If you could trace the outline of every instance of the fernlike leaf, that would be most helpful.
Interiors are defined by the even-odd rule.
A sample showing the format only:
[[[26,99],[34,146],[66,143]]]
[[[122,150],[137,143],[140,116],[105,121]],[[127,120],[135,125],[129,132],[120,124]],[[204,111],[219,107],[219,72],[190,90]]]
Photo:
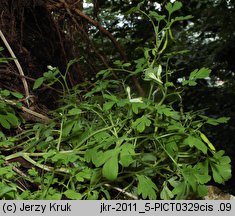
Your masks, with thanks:
[[[85,157],[87,161],[90,159],[91,156],[92,163],[97,167],[99,167],[104,164],[107,160],[108,158],[106,153],[106,158],[104,152],[100,151],[98,151],[95,149],[88,149],[86,152]]]
[[[189,185],[187,182],[183,181],[184,182],[179,182],[175,183],[174,189],[172,191],[173,194],[176,195],[175,199],[177,200],[181,200],[186,198],[190,190]]]
[[[44,73],[43,75],[44,79],[48,80],[46,81],[51,81],[55,80],[56,76],[59,72],[58,69],[54,68],[53,69],[49,71]]]
[[[183,83],[182,84],[183,86],[187,85],[192,86],[196,86],[197,84],[195,81],[191,80],[185,80],[181,82]]]
[[[108,161],[110,157],[115,154],[116,150],[117,149],[113,149],[105,151],[106,152],[101,151],[97,151],[97,149],[93,148],[95,149],[87,150],[87,152],[85,156],[85,158],[91,157],[91,159],[93,163],[96,167],[100,167],[101,166]]]
[[[4,110],[6,108],[7,104],[4,102],[0,101],[0,110]]]
[[[196,80],[199,79],[203,79],[209,77],[209,76],[211,72],[211,70],[207,68],[201,68],[200,70],[196,69],[190,73],[189,80],[184,80],[182,83],[183,87],[185,85],[193,86],[197,85]]]
[[[195,176],[197,180],[200,184],[205,184],[209,181],[211,180],[211,176],[209,174],[208,160],[207,160],[203,162],[201,162],[199,163],[194,166],[195,174]]]
[[[137,119],[136,121],[132,123],[132,127],[137,130],[137,131],[141,133],[142,132],[146,129],[144,128],[147,127],[151,125],[151,121],[149,120],[147,116],[142,116],[142,117]]]
[[[138,182],[138,186],[137,188],[139,196],[141,194],[144,200],[145,199],[148,197],[150,199],[155,200],[157,196],[156,193],[158,189],[157,187],[150,178],[144,175],[137,175]]]
[[[27,171],[30,176],[34,176],[35,177],[39,175],[38,171],[34,168],[32,168]]]
[[[167,185],[168,184],[164,184],[164,186],[160,194],[160,198],[163,200],[169,200],[173,198],[174,196],[174,194],[170,190]]]
[[[207,77],[209,77],[209,76],[211,72],[211,70],[207,68],[202,68],[199,70],[197,69],[190,73],[190,77],[189,78],[190,80],[203,79]]]
[[[185,182],[192,187],[193,191],[196,192],[196,188],[198,183],[196,177],[195,179],[195,174],[197,171],[193,169],[191,165],[187,165],[189,166],[183,166],[182,171],[182,172],[184,179]]]
[[[136,154],[135,153],[134,149],[134,145],[126,143],[125,143],[121,146],[120,159],[120,163],[121,163],[123,167],[128,167],[133,161],[132,155]]]
[[[76,174],[75,176],[77,180],[77,181],[82,182],[84,182],[85,179],[90,179],[92,174],[92,170],[88,168],[85,168],[85,169]]]
[[[200,197],[205,197],[208,193],[208,189],[206,185],[198,185],[197,192]]]
[[[97,200],[99,196],[99,192],[95,190],[91,191],[89,191],[87,195],[87,200]]]
[[[176,0],[173,4],[169,2],[165,7],[169,13],[170,14],[171,14],[176,11],[180,9],[182,7],[182,3],[177,1]]]
[[[92,172],[90,183],[91,185],[95,185],[99,182],[102,177],[102,170],[99,168],[95,169],[93,169]]]
[[[156,108],[158,113],[160,114],[164,114],[164,115],[169,117],[174,115],[175,113],[175,111],[174,111],[170,108],[165,105],[157,105]]]
[[[207,153],[207,148],[205,144],[199,139],[190,135],[184,140],[184,142],[183,143],[190,146],[190,147],[194,147],[193,146],[200,150],[201,151],[205,154]]]
[[[144,103],[140,103],[139,102],[135,103],[132,103],[132,111],[136,114],[140,113],[139,112],[139,110],[143,110],[147,107],[146,106]]]
[[[213,158],[209,158],[209,162],[211,167],[214,181],[221,184],[222,183],[227,180],[231,178],[231,161],[229,157],[228,156],[224,156],[223,157],[224,151],[221,150],[221,151],[214,153]]]
[[[214,125],[214,126],[218,125],[222,123],[227,123],[228,122],[230,118],[228,117],[221,117],[217,119],[212,118],[208,118],[206,122],[208,124]]]
[[[51,195],[47,194],[48,195],[44,198],[47,200],[61,200],[62,198],[62,194],[60,193],[55,193]]]
[[[131,63],[125,63],[121,66],[123,67],[127,67],[131,66]]]
[[[214,181],[220,184],[224,182],[230,178],[231,176],[231,167],[230,165],[224,166],[223,166],[216,164],[211,164],[212,171],[213,173],[213,177]]]
[[[108,132],[104,131],[102,131],[94,135],[94,139],[99,143],[101,143],[111,137],[111,136]]]

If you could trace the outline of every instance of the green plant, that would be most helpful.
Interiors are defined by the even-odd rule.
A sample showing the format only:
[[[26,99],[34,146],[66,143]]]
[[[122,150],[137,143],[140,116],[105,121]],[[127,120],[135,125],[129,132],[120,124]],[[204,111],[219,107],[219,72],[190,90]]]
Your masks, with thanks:
[[[57,68],[50,68],[46,74],[35,82],[34,89],[38,88],[46,79],[49,83],[60,82],[65,92],[59,108],[51,112],[53,119],[49,124],[37,124],[14,137],[14,144],[8,149],[13,153],[3,157],[3,161],[9,161],[20,157],[32,165],[24,177],[27,182],[37,186],[34,191],[18,186],[7,180],[9,192],[0,189],[1,197],[7,198],[34,199],[61,199],[65,198],[74,199],[112,199],[117,188],[127,197],[141,197],[145,199],[185,199],[192,193],[200,197],[206,195],[207,191],[206,184],[211,180],[221,184],[232,176],[229,156],[224,156],[224,150],[217,151],[201,129],[208,124],[214,125],[227,122],[228,118],[213,119],[202,115],[198,112],[184,112],[182,104],[182,92],[185,85],[196,85],[198,79],[204,79],[210,74],[210,70],[206,68],[193,71],[187,80],[179,84],[171,82],[172,74],[178,72],[168,66],[172,56],[182,54],[182,51],[171,53],[167,52],[168,41],[173,38],[171,27],[176,22],[190,18],[190,16],[172,18],[172,14],[183,6],[178,1],[165,5],[169,16],[161,15],[154,11],[147,14],[141,10],[141,3],[130,12],[138,12],[148,17],[152,24],[155,34],[155,42],[153,48],[144,48],[144,57],[129,63],[114,61],[115,67],[100,71],[97,75],[97,81],[93,84],[83,84],[69,90],[66,80],[66,75],[71,64],[71,61],[64,76]],[[142,77],[146,90],[146,97],[138,97],[131,85],[131,76]],[[112,79],[114,73],[119,74],[120,80]],[[78,102],[77,95],[83,95],[83,99]],[[10,175],[17,175],[12,170]],[[6,173],[3,168],[2,175]]]

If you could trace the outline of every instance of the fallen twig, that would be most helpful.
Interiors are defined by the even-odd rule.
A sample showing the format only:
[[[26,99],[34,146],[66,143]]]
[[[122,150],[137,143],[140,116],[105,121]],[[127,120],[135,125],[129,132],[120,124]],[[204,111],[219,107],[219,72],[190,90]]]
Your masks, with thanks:
[[[24,177],[29,177],[27,175],[16,167],[11,165],[11,163],[7,161],[5,161],[5,164],[8,166],[12,166],[12,169],[21,176]]]
[[[116,190],[122,193],[130,198],[134,200],[138,200],[138,197],[128,192],[127,192],[124,190],[120,188],[113,186],[109,184],[105,184],[105,186]]]
[[[45,122],[46,123],[50,121],[50,120],[51,119],[46,116],[36,112],[25,107],[24,106],[18,107],[16,102],[15,102],[11,100],[6,99],[0,96],[0,100],[2,100],[7,103],[11,105],[16,106],[23,111],[32,115],[42,120],[42,122]]]

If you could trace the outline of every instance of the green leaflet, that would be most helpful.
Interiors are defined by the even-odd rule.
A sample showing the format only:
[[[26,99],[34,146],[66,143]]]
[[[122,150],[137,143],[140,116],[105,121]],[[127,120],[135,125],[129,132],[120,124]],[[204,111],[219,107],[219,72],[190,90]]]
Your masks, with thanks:
[[[142,132],[146,129],[145,128],[151,125],[151,121],[149,120],[147,116],[142,116],[142,117],[137,119],[137,120],[132,123],[132,127],[137,130],[137,131],[141,133]]]
[[[37,79],[36,79],[33,86],[33,90],[37,89],[43,84],[44,80],[44,79],[45,78],[41,77]]]
[[[87,199],[90,200],[97,200],[99,196],[99,191],[93,190],[94,191],[89,191],[87,195]]]
[[[134,161],[132,157],[135,153],[134,146],[131,144],[125,143],[121,146],[120,157],[120,163],[121,163],[123,167],[128,167],[131,163],[135,162]]]
[[[174,195],[171,190],[170,190],[165,182],[164,181],[163,188],[160,194],[160,198],[163,200],[169,200],[173,198],[174,196]]]
[[[169,2],[165,7],[169,13],[170,14],[171,14],[176,11],[180,9],[182,7],[182,3],[178,1],[175,1],[173,4]]]
[[[143,198],[144,199],[148,198],[154,200],[157,198],[156,191],[157,193],[158,189],[157,187],[149,177],[142,175],[137,175],[138,183],[138,192],[139,196],[141,194]]]
[[[231,160],[228,156],[224,156],[224,152],[225,151],[221,150],[215,153],[214,153],[213,157],[210,157],[209,160],[210,168],[211,166],[214,181],[221,184],[222,183],[227,180],[231,178],[232,174],[231,173]]]
[[[72,130],[73,127],[76,122],[74,121],[66,121],[62,127],[62,137],[67,137]]]
[[[10,129],[10,124],[7,120],[6,115],[0,115],[0,123],[2,126],[3,127],[6,129]]]
[[[175,199],[186,199],[190,193],[190,192],[194,192],[196,194],[201,197],[205,196],[207,193],[207,187],[204,185],[207,183],[211,180],[211,176],[209,174],[208,160],[199,163],[194,166],[188,165],[183,165],[181,170],[183,178],[179,181],[177,180],[178,178],[177,177],[173,177],[170,179],[168,181],[173,188],[172,192],[174,195]],[[167,196],[166,191],[162,194],[167,198]]]
[[[75,176],[77,180],[77,181],[82,182],[84,182],[86,180],[91,179],[92,170],[88,168],[85,168],[85,169],[76,174]]]
[[[197,148],[197,149],[201,151],[205,154],[207,153],[207,148],[206,146],[200,139],[190,135],[184,140],[184,144],[191,146],[189,147],[193,147],[193,146]]]
[[[11,92],[11,96],[12,94],[15,98],[22,99],[24,97],[21,93],[17,92]]]
[[[103,110],[105,111],[109,111],[114,105],[116,103],[113,101],[108,101],[110,102],[105,102],[103,106]]]
[[[209,76],[211,72],[211,69],[205,68],[204,67],[198,70],[199,69],[197,69],[192,72],[191,73],[189,78],[190,80],[203,79]]]
[[[71,115],[80,115],[82,111],[80,110],[82,109],[77,108],[73,108],[69,110],[68,114]]]
[[[230,117],[221,117],[217,119],[212,118],[208,118],[206,122],[208,124],[214,125],[214,126],[218,125],[222,123],[227,123],[229,121]]]
[[[211,72],[211,70],[207,68],[202,68],[199,70],[197,69],[190,73],[189,80],[184,80],[182,83],[182,85],[186,85],[193,86],[197,85],[197,79],[203,79],[207,77],[209,77],[209,76]]]
[[[81,200],[82,199],[82,195],[81,194],[74,191],[74,190],[69,189],[67,190],[63,193],[67,198],[74,200]]]
[[[102,173],[104,177],[111,181],[113,181],[117,178],[118,174],[118,153],[116,152],[113,154],[111,154],[110,158],[106,161],[102,169]]]

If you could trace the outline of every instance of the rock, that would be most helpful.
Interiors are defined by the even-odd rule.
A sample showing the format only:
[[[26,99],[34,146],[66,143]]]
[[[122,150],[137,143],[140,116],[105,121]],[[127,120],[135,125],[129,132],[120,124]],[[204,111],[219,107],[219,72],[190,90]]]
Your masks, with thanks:
[[[215,186],[209,185],[208,188],[208,195],[203,198],[206,200],[235,200],[235,196],[232,195],[228,193],[224,193],[222,190]]]

